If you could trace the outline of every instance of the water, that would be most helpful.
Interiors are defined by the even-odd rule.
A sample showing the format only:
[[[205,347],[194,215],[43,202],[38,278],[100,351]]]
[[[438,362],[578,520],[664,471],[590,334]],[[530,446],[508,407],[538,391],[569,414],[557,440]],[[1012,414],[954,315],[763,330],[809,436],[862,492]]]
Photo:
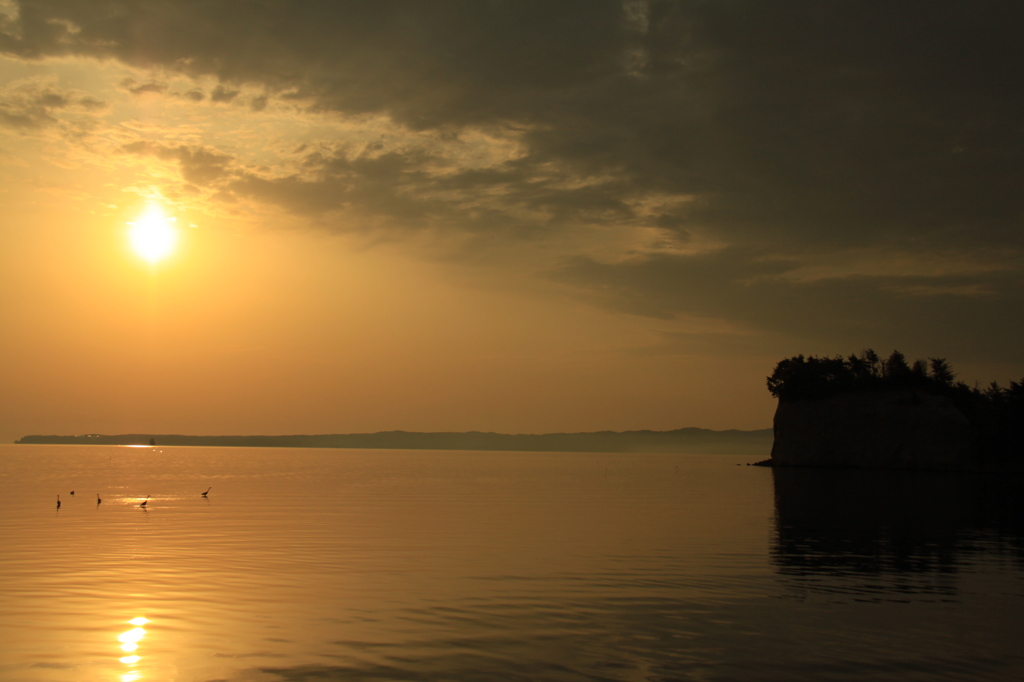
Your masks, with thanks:
[[[751,459],[725,456],[69,446],[0,446],[0,678],[3,682],[429,680],[1001,680],[1024,678],[1020,639],[1024,617],[1024,517],[1018,481],[929,475],[778,471],[739,465]]]

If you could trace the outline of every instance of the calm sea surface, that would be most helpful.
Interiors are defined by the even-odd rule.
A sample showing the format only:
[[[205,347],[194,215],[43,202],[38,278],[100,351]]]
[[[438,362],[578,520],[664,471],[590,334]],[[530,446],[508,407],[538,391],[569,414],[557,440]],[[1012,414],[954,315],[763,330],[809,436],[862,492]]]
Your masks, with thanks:
[[[904,474],[779,471],[739,465],[752,459],[728,456],[0,445],[0,681],[34,682],[432,680],[1024,680],[1024,505],[1018,480]]]

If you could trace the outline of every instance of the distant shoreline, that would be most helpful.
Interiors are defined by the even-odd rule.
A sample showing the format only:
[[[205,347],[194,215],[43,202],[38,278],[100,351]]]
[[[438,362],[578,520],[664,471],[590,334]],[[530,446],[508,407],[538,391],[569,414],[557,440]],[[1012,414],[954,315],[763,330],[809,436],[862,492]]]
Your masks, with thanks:
[[[770,453],[772,441],[772,429],[746,431],[734,430],[718,431],[691,427],[668,431],[613,431],[537,434],[505,434],[489,432],[419,432],[391,431],[372,433],[268,436],[264,435],[237,435],[203,436],[168,434],[139,434],[29,435],[16,440],[15,444],[141,445],[176,446],[271,447],[360,449],[399,449],[578,452],[609,452],[613,453],[674,452],[756,455]]]

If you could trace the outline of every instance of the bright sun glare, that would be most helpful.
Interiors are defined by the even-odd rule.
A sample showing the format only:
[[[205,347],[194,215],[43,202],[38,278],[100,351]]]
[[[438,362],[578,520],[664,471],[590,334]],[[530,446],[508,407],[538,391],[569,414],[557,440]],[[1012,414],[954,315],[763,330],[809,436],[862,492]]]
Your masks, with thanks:
[[[167,217],[160,208],[154,205],[150,205],[145,212],[137,221],[130,223],[129,238],[133,252],[152,264],[165,258],[172,252],[179,236],[173,224],[176,219]]]

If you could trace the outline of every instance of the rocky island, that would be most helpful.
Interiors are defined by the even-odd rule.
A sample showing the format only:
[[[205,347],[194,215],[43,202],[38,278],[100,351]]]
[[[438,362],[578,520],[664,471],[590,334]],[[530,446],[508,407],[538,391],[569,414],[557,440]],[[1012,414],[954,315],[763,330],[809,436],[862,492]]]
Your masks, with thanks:
[[[871,349],[858,356],[822,358],[798,356],[781,360],[768,380],[768,390],[779,400],[774,419],[774,439],[770,461],[773,466],[879,468],[883,469],[1024,472],[1024,381],[1003,388],[994,383],[983,391],[958,382],[946,361],[938,357],[908,365],[904,355],[896,351],[884,361]]]

